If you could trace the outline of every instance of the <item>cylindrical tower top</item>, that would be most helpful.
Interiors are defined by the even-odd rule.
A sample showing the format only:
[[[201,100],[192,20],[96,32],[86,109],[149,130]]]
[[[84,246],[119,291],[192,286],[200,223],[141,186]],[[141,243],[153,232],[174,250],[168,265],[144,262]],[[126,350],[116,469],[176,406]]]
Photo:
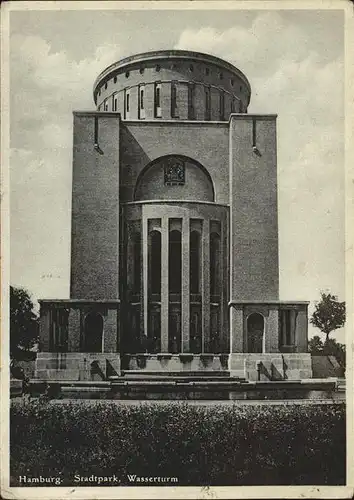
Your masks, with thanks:
[[[233,65],[217,57],[203,53],[180,50],[161,50],[134,55],[123,59],[111,65],[101,72],[94,84],[94,101],[100,111],[120,112],[124,120],[147,119],[186,119],[203,120],[227,120],[231,112],[246,113],[251,94],[251,87],[245,75]]]

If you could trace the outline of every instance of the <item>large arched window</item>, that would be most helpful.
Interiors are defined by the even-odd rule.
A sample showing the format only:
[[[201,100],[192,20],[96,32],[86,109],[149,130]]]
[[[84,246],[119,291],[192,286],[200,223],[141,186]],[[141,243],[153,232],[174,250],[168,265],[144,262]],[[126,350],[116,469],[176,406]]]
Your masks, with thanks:
[[[169,292],[178,294],[181,293],[181,268],[182,264],[181,255],[181,232],[177,230],[172,230],[169,234]]]
[[[218,233],[212,232],[210,235],[210,292],[211,296],[216,296],[220,295],[220,237]]]
[[[159,231],[152,231],[150,234],[150,261],[149,278],[150,288],[151,294],[161,294],[161,235]]]
[[[133,294],[140,294],[141,278],[141,237],[140,233],[134,233],[132,237],[133,255]]]
[[[100,313],[95,312],[91,312],[86,315],[84,323],[84,352],[102,352],[103,326],[103,319]]]
[[[200,234],[196,231],[192,231],[190,235],[190,293],[195,294],[200,293]]]

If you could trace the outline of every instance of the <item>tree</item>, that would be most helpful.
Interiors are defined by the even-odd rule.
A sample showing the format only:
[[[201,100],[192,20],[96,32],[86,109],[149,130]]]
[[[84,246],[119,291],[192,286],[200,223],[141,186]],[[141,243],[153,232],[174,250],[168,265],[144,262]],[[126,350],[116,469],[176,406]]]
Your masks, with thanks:
[[[25,289],[10,286],[10,353],[11,357],[18,357],[19,353],[24,350],[29,350],[37,340],[39,331],[38,317],[34,311],[34,306],[29,294]]]
[[[321,300],[316,303],[314,312],[309,322],[312,324],[325,334],[325,344],[328,344],[330,333],[336,329],[343,327],[345,322],[346,317],[345,302],[339,302],[337,297],[335,295],[327,294],[321,291]]]
[[[334,356],[344,369],[346,365],[346,356],[345,345],[338,342],[334,339],[328,339],[328,342],[323,343],[320,337],[316,335],[308,341],[308,351],[313,355]]]
[[[310,339],[310,340],[308,344],[308,351],[312,354],[323,354],[323,343],[321,339],[318,335],[317,335]]]
[[[342,367],[346,367],[346,354],[345,345],[337,342],[333,339],[328,339],[328,341],[324,346],[323,353],[326,355],[331,355],[335,356],[335,357]]]

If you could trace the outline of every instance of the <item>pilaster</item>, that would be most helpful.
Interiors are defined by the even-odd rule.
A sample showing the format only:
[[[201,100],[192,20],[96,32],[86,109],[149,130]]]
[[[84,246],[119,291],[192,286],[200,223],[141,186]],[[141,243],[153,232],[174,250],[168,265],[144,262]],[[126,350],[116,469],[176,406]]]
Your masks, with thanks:
[[[244,328],[243,323],[243,307],[241,306],[234,305],[230,307],[230,353],[240,353],[244,352],[244,338],[243,332]]]
[[[143,246],[142,244],[143,264],[143,317],[143,331],[146,338],[148,337],[148,266],[148,237],[149,239],[148,230],[148,220],[146,216],[143,211],[142,218],[142,238]]]
[[[107,314],[105,318],[104,324],[103,343],[103,352],[108,353],[112,353],[117,352],[118,327],[118,315],[116,309],[108,309]]]
[[[39,328],[39,333],[41,349],[42,351],[47,352],[50,350],[50,312],[49,308],[41,305],[40,317]]]
[[[68,322],[68,352],[81,352],[80,340],[81,320],[81,313],[79,308],[71,308],[69,313]]]
[[[169,222],[168,217],[162,217],[161,222],[161,352],[168,352],[168,341],[169,313],[168,309],[169,297],[169,285],[168,281],[169,261]]]
[[[190,222],[188,217],[184,217],[182,221],[182,295],[181,299],[182,305],[182,352],[189,352],[190,332],[190,307],[189,303],[190,295]]]
[[[268,317],[265,318],[264,346],[264,353],[270,353],[279,352],[279,310],[276,306],[269,309]]]
[[[210,221],[206,218],[203,222],[202,249],[202,315],[203,319],[202,326],[202,352],[209,352],[210,332]]]

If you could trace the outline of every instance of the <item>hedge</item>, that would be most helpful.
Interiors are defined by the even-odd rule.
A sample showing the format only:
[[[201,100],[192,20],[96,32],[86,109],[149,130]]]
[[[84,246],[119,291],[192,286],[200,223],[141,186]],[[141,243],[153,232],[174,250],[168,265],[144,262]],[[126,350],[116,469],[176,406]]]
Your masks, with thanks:
[[[85,402],[62,404],[39,403],[39,401],[23,403],[12,402],[10,426],[10,471],[13,485],[18,484],[18,476],[59,476],[63,478],[63,485],[72,485],[75,474],[88,476],[92,474],[108,476],[114,474],[120,476],[122,485],[128,484],[127,474],[178,477],[178,485],[331,485],[345,484],[345,405],[311,405],[251,406],[241,405],[191,406],[186,404],[146,405],[128,406],[111,403],[89,405]]]

